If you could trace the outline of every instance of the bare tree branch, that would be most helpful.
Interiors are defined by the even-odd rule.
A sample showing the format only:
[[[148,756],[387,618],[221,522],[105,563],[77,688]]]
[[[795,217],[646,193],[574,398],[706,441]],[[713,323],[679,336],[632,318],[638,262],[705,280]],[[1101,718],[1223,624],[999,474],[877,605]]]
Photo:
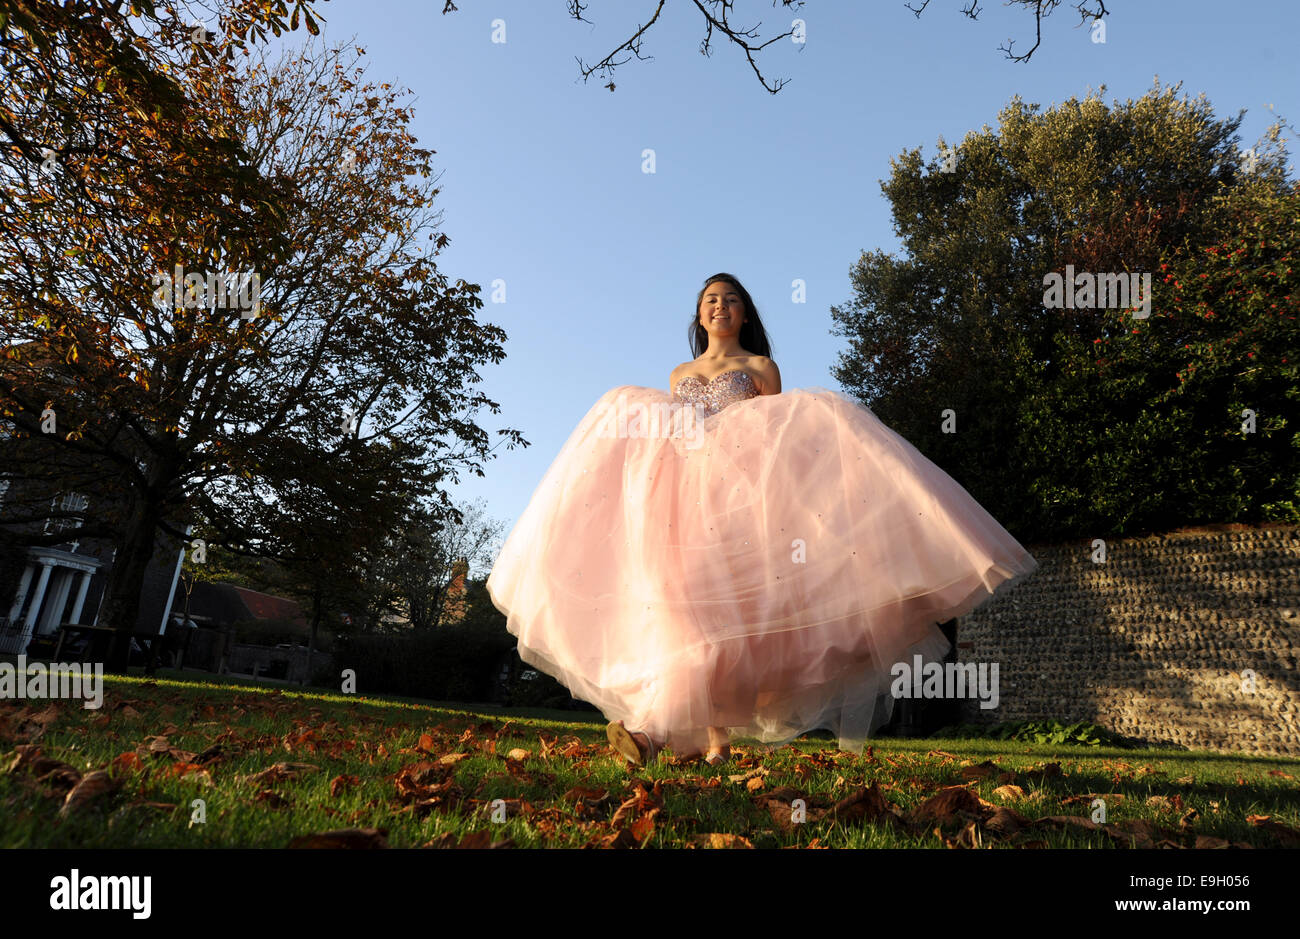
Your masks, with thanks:
[[[707,56],[711,54],[710,41],[715,29],[743,50],[748,61],[763,87],[774,95],[789,81],[781,78],[773,87],[764,78],[755,59],[755,54],[771,44],[794,34],[793,28],[757,45],[751,44],[749,40],[759,38],[756,31],[761,24],[748,28],[734,27],[727,18],[736,0],[692,0],[705,19],[706,33],[701,43],[701,53]],[[642,56],[640,51],[642,39],[651,26],[657,21],[667,0],[659,0],[650,18],[628,39],[594,65],[586,67],[581,58],[577,59],[584,81],[597,73],[602,73],[602,77],[611,76],[615,68],[628,62],[630,58],[614,61],[620,53],[626,51],[643,61],[653,60],[653,56]],[[569,0],[569,14],[577,20],[590,23],[582,14],[587,7],[580,0]],[[773,5],[795,10],[803,6],[804,0],[773,0]],[[612,92],[615,88],[614,81],[610,81],[605,86]]]
[[[1042,22],[1064,0],[1007,0],[1006,5],[1018,5],[1033,11],[1035,26],[1035,43],[1024,55],[1014,55],[1012,48],[1015,41],[1008,39],[1006,46],[999,46],[999,51],[1003,51],[1011,61],[1027,62],[1042,43]],[[1073,7],[1081,15],[1080,26],[1109,14],[1103,0],[1075,0]],[[960,11],[971,20],[977,20],[981,10],[977,5],[976,0],[970,0]],[[908,3],[903,4],[919,18],[928,6],[931,0],[923,0],[918,8]]]

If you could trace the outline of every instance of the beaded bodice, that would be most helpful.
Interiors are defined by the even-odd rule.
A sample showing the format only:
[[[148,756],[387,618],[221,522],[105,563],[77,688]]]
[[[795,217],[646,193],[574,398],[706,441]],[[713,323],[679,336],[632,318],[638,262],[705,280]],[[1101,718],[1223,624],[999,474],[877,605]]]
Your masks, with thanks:
[[[678,380],[674,394],[678,399],[687,403],[703,405],[708,415],[716,414],[729,405],[760,395],[748,373],[738,369],[733,369],[719,374],[707,383],[693,374]]]

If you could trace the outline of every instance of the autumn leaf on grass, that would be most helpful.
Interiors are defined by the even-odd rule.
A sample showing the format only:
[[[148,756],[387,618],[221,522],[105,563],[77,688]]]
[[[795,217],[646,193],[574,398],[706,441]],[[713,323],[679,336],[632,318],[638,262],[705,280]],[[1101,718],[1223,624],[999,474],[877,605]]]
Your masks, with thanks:
[[[987,760],[977,765],[969,765],[961,768],[960,774],[963,779],[978,779],[989,778],[997,775],[1001,770],[992,762]]]
[[[297,849],[372,849],[387,848],[386,830],[371,828],[362,829],[351,828],[300,836],[291,840],[286,847]]]
[[[271,789],[267,788],[261,790],[253,797],[253,801],[265,803],[272,809],[281,809],[290,808],[292,804],[288,799]]]
[[[585,844],[583,848],[600,849],[633,849],[641,847],[630,828],[621,828],[606,834],[602,826],[593,826],[592,830],[596,835]]]
[[[924,823],[932,820],[942,823],[954,819],[958,812],[967,812],[975,815],[984,816],[991,813],[986,811],[982,802],[974,793],[962,786],[951,786],[945,788],[913,809],[909,814],[909,820],[915,823]]]
[[[855,792],[839,800],[831,809],[831,813],[843,823],[868,822],[874,821],[883,816],[890,816],[889,805],[881,793],[877,784],[873,782],[870,788],[860,788]]]
[[[620,805],[613,816],[612,823],[616,828],[621,827],[648,810],[662,808],[662,789],[657,781],[651,790],[647,790],[644,785],[638,779],[633,786],[633,794]]]
[[[1061,768],[1059,762],[1051,762],[1038,769],[1023,771],[1019,775],[1025,779],[1041,783],[1045,779],[1057,777],[1061,776]]]
[[[146,771],[147,767],[145,763],[137,753],[132,751],[128,751],[121,754],[113,759],[110,764],[112,768],[120,772],[131,771]]]
[[[981,824],[984,830],[999,838],[1009,838],[1032,825],[1029,820],[1014,809],[1005,806],[996,808],[993,814]]]
[[[120,784],[105,771],[97,770],[89,773],[80,779],[67,795],[58,815],[64,817],[82,809],[98,798],[116,790]]]
[[[175,761],[186,762],[194,762],[197,754],[171,745],[168,735],[157,735],[146,738],[147,742],[138,747],[136,751],[140,756],[169,757]]]
[[[1288,779],[1293,779],[1294,777],[1290,774],[1280,770],[1274,770],[1268,771],[1268,775],[1281,777]]]
[[[191,779],[209,787],[215,786],[210,774],[204,765],[182,761],[178,761],[168,768],[165,775],[169,777]]]
[[[632,835],[640,845],[644,846],[655,832],[655,820],[661,810],[657,808],[652,808],[633,823],[630,830]]]
[[[261,772],[240,778],[239,781],[257,785],[263,785],[288,780],[294,780],[305,774],[318,771],[319,767],[313,764],[294,762],[277,762]]]
[[[396,775],[394,779],[399,795],[419,794],[422,790],[448,779],[450,772],[448,765],[423,761],[402,768]]]
[[[493,842],[491,833],[486,831],[468,833],[463,838],[458,838],[454,833],[446,832],[432,839],[423,846],[424,848],[473,850],[510,848],[515,846],[513,839],[506,838]]]
[[[755,846],[746,838],[739,835],[728,833],[711,832],[689,836],[688,847],[694,847],[720,849],[751,849]]]
[[[1012,785],[1008,784],[997,787],[993,791],[993,795],[1008,801],[1021,801],[1027,798],[1025,791],[1019,785]]]
[[[557,754],[571,759],[584,753],[589,749],[583,745],[580,739],[573,735],[566,735],[567,743],[555,750]]]
[[[1179,848],[1183,847],[1180,836],[1176,833],[1160,827],[1145,819],[1128,819],[1123,821],[1102,826],[1102,830],[1114,840],[1124,846],[1140,849],[1166,847]]]
[[[545,736],[539,733],[540,751],[540,758],[548,760],[554,751],[555,744],[558,738],[554,737],[548,741]]]
[[[32,744],[26,744],[15,747],[15,756],[7,769],[8,774],[24,771],[39,782],[60,792],[74,788],[81,779],[81,773],[75,767],[44,755],[40,747]]]
[[[1285,844],[1293,846],[1300,845],[1300,830],[1272,820],[1271,816],[1251,814],[1247,816],[1246,820],[1250,824],[1274,835]]]
[[[60,712],[52,702],[51,705],[38,712],[34,709],[23,708],[11,719],[7,735],[15,740],[32,741],[37,740],[47,732],[49,728],[57,719]]]
[[[226,752],[225,748],[223,744],[218,743],[209,746],[191,760],[191,762],[201,765],[206,765],[217,762],[225,758]]]
[[[522,761],[528,759],[531,755],[528,750],[520,748],[512,748],[507,754],[507,759],[511,760]]]
[[[760,766],[746,773],[729,775],[727,778],[730,783],[738,784],[741,783],[748,784],[750,780],[768,775],[771,772],[765,767]]]
[[[943,832],[942,828],[937,827],[932,831],[943,843],[949,849],[976,849],[984,847],[982,830],[975,821],[971,820],[967,822],[955,836],[950,837]]]
[[[1035,819],[1032,824],[1038,826],[1050,826],[1062,829],[1075,827],[1091,831],[1097,831],[1102,830],[1103,826],[1084,816],[1068,815],[1046,816]]]
[[[614,805],[617,801],[616,797],[603,788],[591,788],[576,786],[565,792],[560,798],[561,802],[574,803],[574,814],[580,819],[591,819],[603,817],[610,806]]]
[[[168,753],[171,748],[168,738],[163,735],[156,735],[148,739],[146,748],[149,753],[155,755],[160,755]]]
[[[340,792],[345,789],[355,787],[359,785],[360,781],[358,776],[354,774],[341,774],[332,779],[330,785],[330,794],[332,798],[337,798]]]
[[[458,752],[456,753],[450,753],[441,757],[439,762],[446,764],[452,764],[468,758],[473,755],[465,752]]]

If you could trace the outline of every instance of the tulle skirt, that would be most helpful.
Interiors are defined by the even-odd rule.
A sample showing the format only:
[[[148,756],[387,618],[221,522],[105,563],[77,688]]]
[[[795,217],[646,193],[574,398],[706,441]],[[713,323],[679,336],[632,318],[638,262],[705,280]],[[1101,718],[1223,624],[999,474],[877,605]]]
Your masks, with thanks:
[[[709,725],[776,744],[817,728],[832,731],[845,751],[861,752],[863,741],[890,718],[894,663],[939,660],[951,647],[936,624],[966,613],[1036,570],[1037,562],[959,484],[860,404],[834,391],[814,387],[743,400],[703,419],[659,389],[621,385],[602,396],[565,443],[506,540],[486,584],[491,598],[506,618],[524,662],[558,679],[575,695],[681,753],[703,751]]]

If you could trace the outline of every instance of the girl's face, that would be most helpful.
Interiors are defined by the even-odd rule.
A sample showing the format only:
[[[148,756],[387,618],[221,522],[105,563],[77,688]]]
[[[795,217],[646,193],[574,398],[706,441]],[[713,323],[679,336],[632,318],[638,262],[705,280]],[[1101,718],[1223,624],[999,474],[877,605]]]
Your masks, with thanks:
[[[739,334],[741,326],[745,322],[744,303],[735,286],[721,280],[708,286],[701,300],[698,320],[710,336],[727,336]]]

